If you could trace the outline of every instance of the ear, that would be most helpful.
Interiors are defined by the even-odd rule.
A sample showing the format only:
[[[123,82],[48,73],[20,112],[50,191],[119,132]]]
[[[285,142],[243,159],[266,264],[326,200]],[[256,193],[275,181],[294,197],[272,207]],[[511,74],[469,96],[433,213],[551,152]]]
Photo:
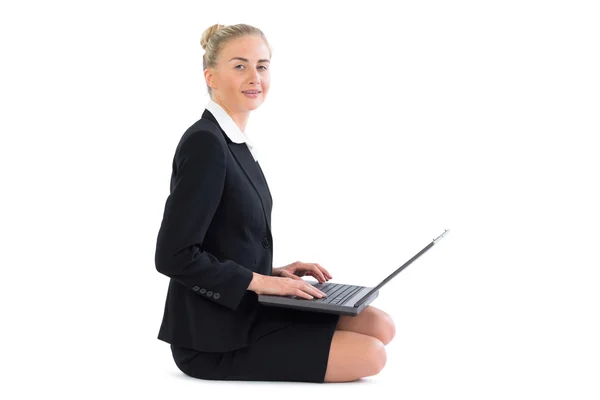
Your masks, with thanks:
[[[206,83],[209,87],[214,88],[215,88],[214,75],[212,68],[208,68],[204,70],[204,75]]]

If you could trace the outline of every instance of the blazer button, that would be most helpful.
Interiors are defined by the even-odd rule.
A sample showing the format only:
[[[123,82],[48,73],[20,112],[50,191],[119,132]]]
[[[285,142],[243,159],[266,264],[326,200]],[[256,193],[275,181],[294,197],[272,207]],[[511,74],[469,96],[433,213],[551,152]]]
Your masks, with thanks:
[[[262,244],[264,248],[266,248],[270,247],[271,243],[270,242],[269,237],[265,237],[262,241]]]
[[[210,297],[214,294],[213,293],[212,291],[208,291],[207,293],[206,291],[206,295],[209,297]]]
[[[220,298],[220,294],[217,292],[218,293],[214,293],[213,297],[214,299],[218,299]]]
[[[201,288],[203,289],[200,289],[200,294],[202,294],[206,293],[207,290],[205,288]]]
[[[194,286],[192,289],[192,290],[197,292],[200,288],[198,287],[200,286]]]

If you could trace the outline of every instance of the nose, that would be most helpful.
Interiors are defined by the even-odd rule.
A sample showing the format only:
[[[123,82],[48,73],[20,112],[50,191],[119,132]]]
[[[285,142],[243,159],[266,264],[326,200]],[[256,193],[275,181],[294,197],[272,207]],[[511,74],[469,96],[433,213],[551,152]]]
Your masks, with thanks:
[[[258,70],[254,69],[249,73],[250,77],[250,83],[259,84],[260,84],[260,74]]]

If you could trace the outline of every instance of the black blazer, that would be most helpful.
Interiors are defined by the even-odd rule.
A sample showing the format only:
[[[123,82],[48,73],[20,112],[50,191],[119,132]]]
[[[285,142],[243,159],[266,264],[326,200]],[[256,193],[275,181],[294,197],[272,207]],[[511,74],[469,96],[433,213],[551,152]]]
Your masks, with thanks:
[[[272,198],[264,174],[245,143],[237,144],[230,140],[209,111],[205,110],[201,119],[186,130],[177,146],[173,160],[170,193],[166,201],[164,212],[156,243],[155,264],[157,270],[170,278],[162,322],[157,339],[179,346],[204,351],[228,351],[248,345],[261,306],[255,292],[247,290],[254,272],[271,276],[273,253],[271,227]],[[270,325],[266,329],[275,330],[278,326]]]

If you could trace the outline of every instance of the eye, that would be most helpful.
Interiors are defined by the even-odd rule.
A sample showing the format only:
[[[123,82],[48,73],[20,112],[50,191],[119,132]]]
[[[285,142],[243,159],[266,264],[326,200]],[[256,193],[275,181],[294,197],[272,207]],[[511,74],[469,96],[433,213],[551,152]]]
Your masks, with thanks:
[[[244,67],[244,65],[239,64],[241,65],[237,65],[233,68],[238,69],[240,69],[237,67]],[[268,68],[265,66],[259,66],[259,68],[263,68],[263,70],[267,70]]]

